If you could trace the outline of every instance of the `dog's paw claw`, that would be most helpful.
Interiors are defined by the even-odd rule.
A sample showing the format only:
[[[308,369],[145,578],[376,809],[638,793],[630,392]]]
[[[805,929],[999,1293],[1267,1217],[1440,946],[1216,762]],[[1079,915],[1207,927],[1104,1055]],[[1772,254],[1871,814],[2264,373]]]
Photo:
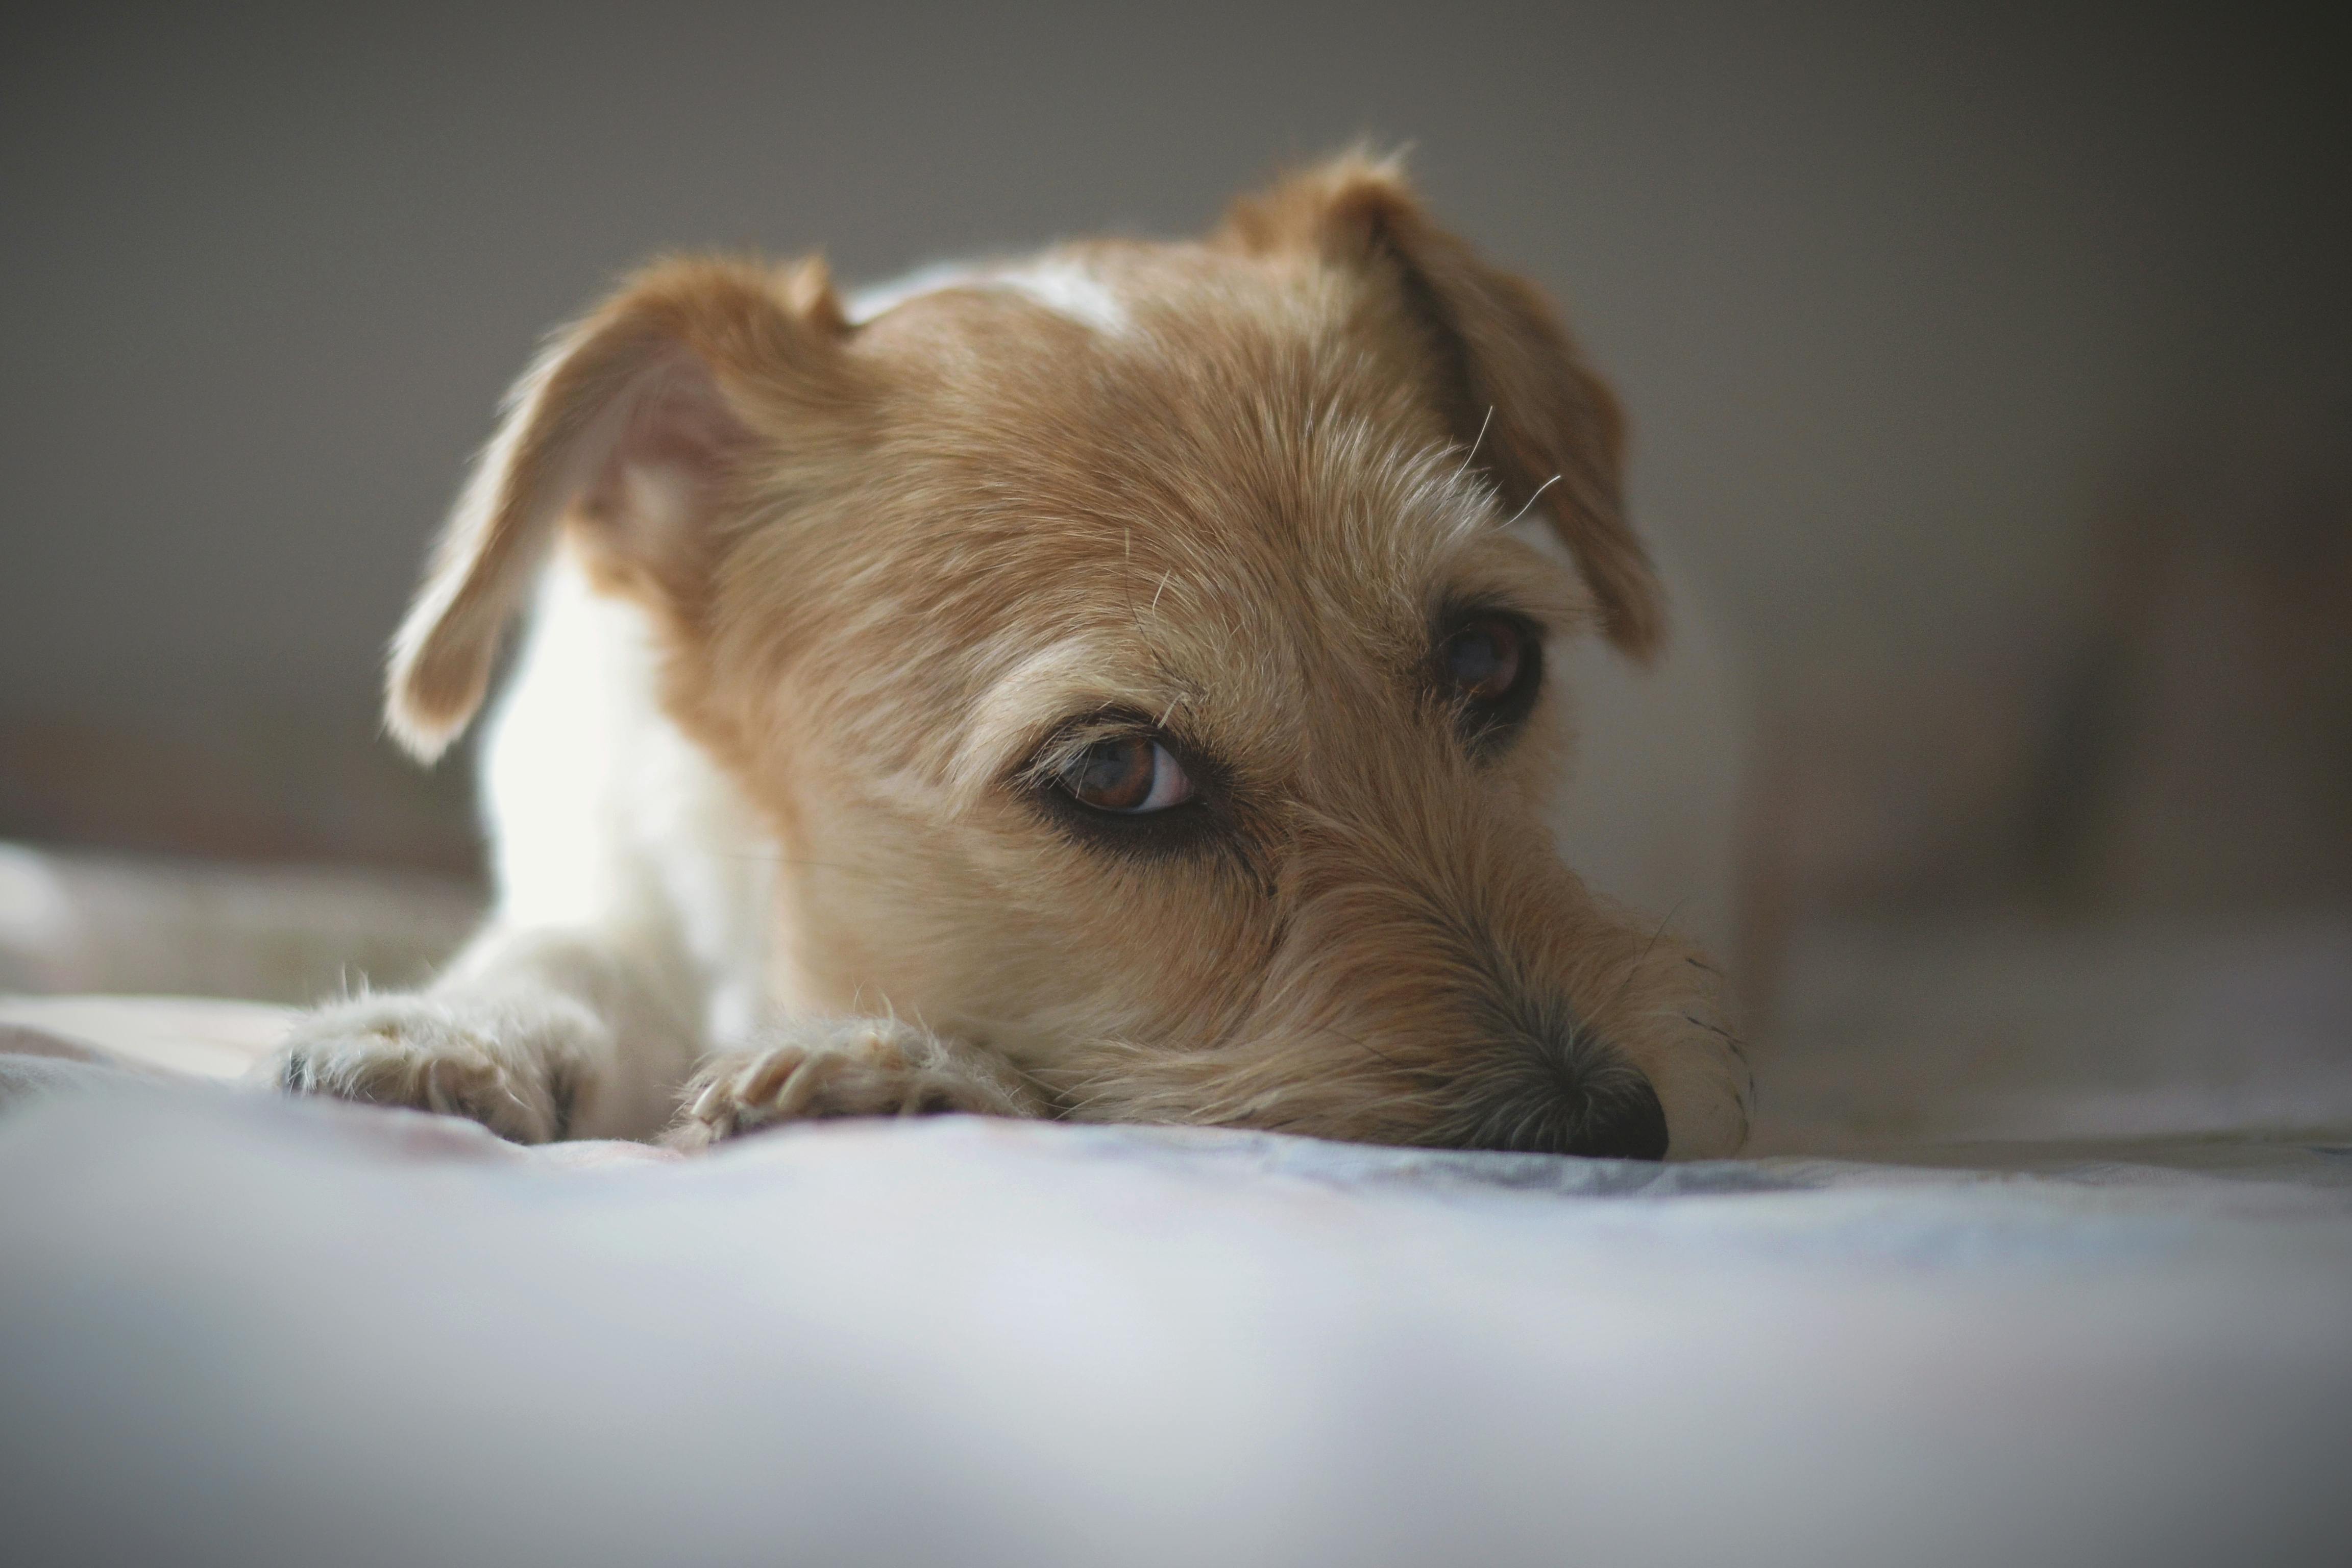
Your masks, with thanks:
[[[1038,1101],[1010,1072],[949,1047],[920,1029],[887,1019],[857,1019],[844,1021],[810,1021],[796,1027],[792,1037],[761,1049],[717,1057],[705,1064],[683,1089],[681,1116],[666,1141],[674,1147],[694,1149],[783,1122],[824,1119],[969,1113],[1016,1117],[1040,1114]]]

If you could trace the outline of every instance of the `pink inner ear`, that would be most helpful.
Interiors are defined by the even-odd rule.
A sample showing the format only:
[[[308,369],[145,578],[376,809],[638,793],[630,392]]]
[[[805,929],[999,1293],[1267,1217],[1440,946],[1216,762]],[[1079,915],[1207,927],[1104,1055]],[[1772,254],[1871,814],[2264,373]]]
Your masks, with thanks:
[[[618,553],[648,565],[677,558],[714,506],[720,487],[751,440],[751,433],[729,407],[710,369],[691,353],[677,353],[646,371],[607,417],[614,421],[574,510],[575,519],[595,530],[603,544]]]

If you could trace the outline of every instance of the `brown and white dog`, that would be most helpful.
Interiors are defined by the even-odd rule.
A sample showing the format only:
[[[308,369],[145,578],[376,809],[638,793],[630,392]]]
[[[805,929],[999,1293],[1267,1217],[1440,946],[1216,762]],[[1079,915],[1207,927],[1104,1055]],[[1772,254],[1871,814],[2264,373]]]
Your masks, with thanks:
[[[1653,919],[1613,907],[1568,868],[1548,824],[1568,742],[1558,672],[1588,630],[1637,661],[1660,647],[1664,611],[1649,558],[1619,510],[1619,411],[1540,295],[1430,222],[1391,164],[1346,156],[1244,201],[1202,243],[1075,243],[1020,263],[928,273],[844,306],[821,267],[687,259],[654,265],[558,340],[521,381],[449,524],[391,659],[389,726],[422,759],[438,755],[481,705],[505,629],[530,603],[531,630],[486,745],[499,900],[493,921],[427,992],[366,996],[310,1014],[265,1070],[286,1089],[459,1111],[515,1140],[671,1134],[689,1145],[793,1118],[939,1111],[1248,1126],[1364,1141],[1649,1157],[1727,1153],[1742,1142],[1748,1078],[1711,964]]]

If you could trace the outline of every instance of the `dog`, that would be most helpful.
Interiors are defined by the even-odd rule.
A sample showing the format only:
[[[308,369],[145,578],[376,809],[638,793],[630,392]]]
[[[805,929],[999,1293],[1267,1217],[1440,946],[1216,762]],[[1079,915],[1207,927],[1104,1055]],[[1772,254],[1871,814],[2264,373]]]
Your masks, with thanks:
[[[1030,259],[926,273],[844,303],[822,263],[673,258],[645,269],[550,346],[517,384],[440,540],[389,658],[387,728],[419,760],[437,758],[481,707],[509,622],[530,622],[483,750],[499,901],[488,926],[428,990],[352,998],[307,1015],[260,1072],[283,1089],[457,1112],[515,1141],[667,1135],[687,1148],[806,1118],[945,1112],[1244,1127],[1367,1142],[1652,1159],[1728,1154],[1743,1141],[1750,1083],[1717,965],[1664,927],[1595,894],[1562,859],[1545,818],[1570,740],[1558,671],[1580,638],[1646,660],[1665,632],[1658,574],[1620,509],[1621,413],[1543,296],[1433,221],[1394,162],[1349,153],[1247,195],[1201,241],[1067,243]]]

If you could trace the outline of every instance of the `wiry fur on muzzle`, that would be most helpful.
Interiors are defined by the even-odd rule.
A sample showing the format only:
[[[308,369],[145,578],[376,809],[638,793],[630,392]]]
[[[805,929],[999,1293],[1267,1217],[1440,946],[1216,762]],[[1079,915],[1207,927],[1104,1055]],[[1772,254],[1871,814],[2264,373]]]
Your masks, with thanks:
[[[1686,1029],[1677,997],[1711,981],[1659,931],[1643,933],[1606,910],[1558,859],[1541,826],[1481,813],[1462,762],[1435,752],[1409,761],[1389,755],[1338,786],[1328,805],[1294,810],[1280,860],[1278,935],[1260,982],[1211,1043],[1192,1052],[1109,1045],[1072,1066],[1061,1082],[1076,1113],[1089,1117],[1243,1124],[1375,1142],[1657,1159],[1666,1152],[1667,1127],[1657,1092],[1615,1032],[1622,1028],[1635,1050],[1647,1042],[1641,1015],[1664,1007]]]

